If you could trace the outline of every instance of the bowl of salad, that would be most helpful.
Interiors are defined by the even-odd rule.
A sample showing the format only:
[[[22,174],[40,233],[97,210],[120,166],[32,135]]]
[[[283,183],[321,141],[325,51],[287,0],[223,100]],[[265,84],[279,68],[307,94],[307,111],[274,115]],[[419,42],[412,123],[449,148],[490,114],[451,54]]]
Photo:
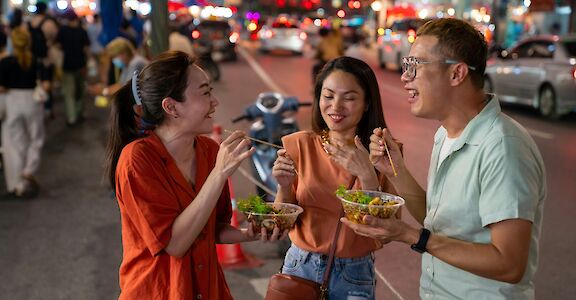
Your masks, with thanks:
[[[336,196],[340,199],[347,219],[355,223],[364,224],[363,219],[365,215],[370,215],[379,218],[386,219],[391,217],[396,213],[399,208],[405,204],[405,200],[399,196],[383,192],[366,190],[347,190],[345,186],[341,185],[336,191]]]
[[[270,235],[275,227],[279,227],[281,233],[287,229],[291,229],[295,223],[299,215],[303,212],[303,208],[297,205],[288,203],[272,203],[266,202],[259,196],[251,196],[246,199],[242,199],[238,201],[238,210],[242,212],[246,217],[248,222],[252,224],[255,232],[260,232],[262,227],[266,228],[267,233]]]

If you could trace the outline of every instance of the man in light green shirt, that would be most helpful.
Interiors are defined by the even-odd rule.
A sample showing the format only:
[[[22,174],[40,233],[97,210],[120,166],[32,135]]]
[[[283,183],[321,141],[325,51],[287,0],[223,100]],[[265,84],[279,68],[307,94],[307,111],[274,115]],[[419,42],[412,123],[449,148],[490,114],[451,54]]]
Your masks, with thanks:
[[[423,225],[423,229],[416,229],[397,219],[382,220],[367,216],[364,220],[368,225],[360,225],[341,220],[359,234],[383,240],[394,240],[409,244],[413,250],[423,253],[419,295],[424,299],[534,299],[533,278],[538,264],[538,249],[546,190],[544,163],[535,143],[523,127],[501,112],[497,97],[483,93],[483,76],[485,68],[487,47],[482,35],[466,22],[455,19],[439,19],[422,26],[408,57],[404,57],[402,81],[408,91],[412,114],[418,117],[440,120],[441,125],[435,137],[426,193],[417,183],[405,166],[399,148],[387,130],[375,129],[371,139],[371,159],[378,170],[386,175],[405,199],[407,209]],[[388,145],[391,158],[398,172],[396,177],[384,152],[384,142]]]

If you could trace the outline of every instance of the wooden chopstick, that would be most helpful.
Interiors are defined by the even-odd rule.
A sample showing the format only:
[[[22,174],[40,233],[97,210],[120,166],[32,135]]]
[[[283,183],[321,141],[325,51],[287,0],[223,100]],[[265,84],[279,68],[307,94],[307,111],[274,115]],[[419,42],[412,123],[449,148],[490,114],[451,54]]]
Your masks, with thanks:
[[[383,140],[386,152],[393,171],[395,178],[397,175],[397,173],[394,165],[392,161],[391,156],[389,152],[385,138],[383,136]]]
[[[250,137],[251,136],[245,136],[245,138],[250,140],[264,144],[275,148],[282,149],[284,148],[280,146],[275,144],[270,143],[265,141]],[[234,132],[225,129],[224,132],[228,133],[230,134]]]

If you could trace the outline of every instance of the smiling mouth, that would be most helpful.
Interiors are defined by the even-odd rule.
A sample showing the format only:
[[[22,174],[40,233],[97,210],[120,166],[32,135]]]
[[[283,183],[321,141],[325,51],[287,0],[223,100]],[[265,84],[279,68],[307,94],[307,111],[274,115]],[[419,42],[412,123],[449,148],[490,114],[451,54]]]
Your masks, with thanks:
[[[336,121],[340,121],[345,118],[345,116],[340,114],[328,114],[328,115],[332,120]]]
[[[212,110],[207,113],[205,117],[207,118],[211,118],[209,119],[213,118],[213,114],[215,113],[215,110]]]

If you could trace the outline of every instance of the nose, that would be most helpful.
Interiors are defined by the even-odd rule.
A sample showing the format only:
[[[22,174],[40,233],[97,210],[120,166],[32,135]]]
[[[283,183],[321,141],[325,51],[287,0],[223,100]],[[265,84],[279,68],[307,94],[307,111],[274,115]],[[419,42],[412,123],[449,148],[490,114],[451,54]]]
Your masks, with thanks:
[[[414,78],[410,78],[410,76],[408,76],[408,72],[407,71],[403,71],[401,75],[401,80],[404,84],[405,83],[412,81]]]
[[[334,100],[332,105],[335,110],[336,108],[336,110],[344,105],[343,104],[344,99],[343,99],[339,96],[334,96]]]
[[[215,107],[219,105],[219,101],[217,97],[213,95],[211,98],[212,98],[211,101],[213,107]]]

